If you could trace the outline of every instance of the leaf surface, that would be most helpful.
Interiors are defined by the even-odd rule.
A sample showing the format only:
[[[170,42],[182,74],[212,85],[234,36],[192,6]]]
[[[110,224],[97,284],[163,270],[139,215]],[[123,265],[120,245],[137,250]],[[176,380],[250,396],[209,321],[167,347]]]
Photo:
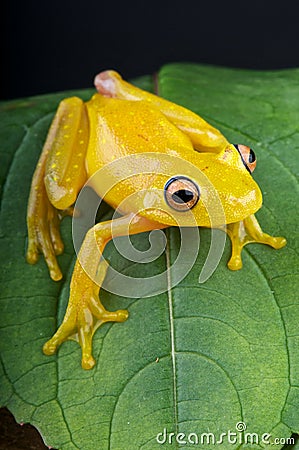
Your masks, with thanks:
[[[26,210],[31,178],[49,126],[59,101],[74,92],[61,93],[4,103],[0,106],[1,202],[0,244],[1,304],[0,331],[1,365],[0,399],[2,405],[8,406],[19,422],[29,422],[38,428],[47,444],[63,450],[80,449],[149,450],[161,447],[156,440],[165,441],[163,448],[193,448],[197,438],[203,440],[204,448],[214,448],[211,433],[220,441],[221,433],[236,432],[236,442],[230,443],[227,436],[223,436],[222,449],[240,448],[245,436],[235,428],[245,423],[247,433],[271,434],[271,438],[289,438],[292,432],[299,433],[298,235],[297,231],[298,203],[299,93],[298,70],[256,72],[188,64],[171,64],[162,68],[158,77],[159,94],[193,110],[222,131],[231,142],[245,144],[254,148],[258,158],[258,165],[254,175],[263,192],[264,204],[257,216],[263,229],[268,233],[285,236],[288,241],[287,248],[277,251],[262,245],[248,245],[243,253],[244,268],[232,273],[226,266],[230,251],[229,241],[217,270],[206,283],[199,285],[198,278],[209,244],[209,230],[201,230],[201,244],[199,256],[192,270],[179,285],[162,294],[144,299],[123,298],[103,291],[101,297],[108,310],[129,308],[129,320],[122,324],[106,324],[97,331],[94,340],[95,369],[86,373],[80,366],[80,347],[74,342],[64,342],[57,356],[47,357],[42,354],[42,345],[53,333],[63,316],[66,307],[74,258],[70,219],[63,220],[62,233],[66,251],[58,260],[66,277],[59,283],[51,281],[42,257],[35,267],[25,263],[26,234]],[[134,265],[119,255],[112,244],[104,252],[112,266],[128,275],[147,277],[173,264],[180,245],[179,231],[174,228],[167,231],[168,242],[166,252],[153,263]],[[143,233],[131,239],[138,249],[148,248],[148,235]],[[151,77],[135,80],[138,85],[150,90],[152,85]],[[93,90],[86,90],[75,93],[87,100]],[[259,448],[265,445],[250,443],[243,448]]]

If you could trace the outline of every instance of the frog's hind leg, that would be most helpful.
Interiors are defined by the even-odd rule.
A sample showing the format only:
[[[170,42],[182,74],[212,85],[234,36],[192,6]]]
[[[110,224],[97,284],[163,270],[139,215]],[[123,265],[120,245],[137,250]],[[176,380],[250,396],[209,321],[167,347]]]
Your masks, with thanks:
[[[185,134],[189,137],[195,150],[206,152],[213,152],[218,153],[224,150],[229,144],[221,132],[208,123],[201,117],[188,109],[176,104],[156,95],[141,89],[127,82],[116,72],[112,70],[108,70],[98,74],[94,81],[97,91],[104,96],[109,97],[113,97],[125,100],[138,101],[144,101],[150,104],[164,114],[169,121],[171,122]]]
[[[35,171],[33,176],[28,204],[27,215],[28,238],[27,261],[32,264],[36,263],[40,252],[44,255],[52,280],[60,280],[62,275],[55,256],[63,252],[63,244],[59,232],[60,219],[65,213],[72,213],[70,208],[83,184],[86,178],[84,159],[86,152],[89,131],[86,109],[81,99],[74,97],[63,100],[60,104],[51,126]]]
[[[269,245],[276,249],[280,249],[286,245],[286,239],[282,237],[274,237],[263,232],[257,220],[253,214],[241,221],[236,223],[227,224],[226,231],[231,240],[232,246],[232,254],[228,264],[229,269],[234,270],[238,270],[242,268],[242,264],[241,253],[244,246],[250,243],[260,243]]]

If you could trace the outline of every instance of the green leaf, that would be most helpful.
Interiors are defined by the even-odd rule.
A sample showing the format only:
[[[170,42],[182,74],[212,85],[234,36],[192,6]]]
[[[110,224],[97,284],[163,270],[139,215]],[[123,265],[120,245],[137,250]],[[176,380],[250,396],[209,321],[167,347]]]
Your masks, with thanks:
[[[162,68],[158,77],[159,94],[192,109],[222,131],[231,142],[239,142],[252,146],[259,159],[254,176],[263,191],[264,205],[257,215],[263,229],[268,233],[285,236],[288,240],[287,247],[277,251],[262,245],[249,245],[244,251],[243,270],[230,272],[226,266],[230,251],[229,241],[216,272],[205,284],[199,286],[198,278],[209,243],[209,230],[201,230],[200,254],[192,270],[181,283],[164,294],[144,299],[123,298],[103,291],[101,297],[108,310],[129,308],[129,320],[122,324],[106,324],[97,331],[94,340],[94,353],[97,360],[97,368],[87,372],[80,368],[80,347],[74,342],[64,343],[55,358],[42,355],[42,345],[53,333],[65,310],[74,258],[71,235],[71,220],[63,220],[62,233],[67,250],[58,260],[66,277],[60,282],[51,282],[43,258],[34,267],[25,263],[26,233],[26,208],[31,178],[50,123],[59,101],[75,93],[68,92],[3,103],[0,110],[1,194],[1,293],[0,342],[1,347],[0,392],[1,404],[8,407],[19,422],[29,422],[38,428],[47,444],[62,450],[80,449],[147,450],[158,448],[157,434],[161,442],[167,429],[167,441],[162,448],[194,448],[194,444],[178,444],[170,433],[186,433],[177,440],[205,438],[204,448],[215,448],[202,433],[213,433],[217,439],[229,430],[236,433],[237,443],[229,443],[227,435],[223,437],[222,449],[239,448],[245,435],[236,430],[236,424],[243,422],[248,433],[271,434],[271,438],[287,439],[299,430],[298,239],[297,231],[299,120],[299,70],[256,72],[188,64],[172,64]],[[104,251],[112,266],[128,275],[147,277],[173,263],[180,244],[178,229],[169,229],[166,253],[153,263],[134,266],[120,256],[112,244]],[[137,248],[148,248],[148,236],[144,233],[133,237]],[[144,88],[151,89],[151,77],[135,81]],[[76,92],[84,99],[88,99],[93,90]],[[267,445],[248,443],[244,448],[259,448]],[[285,441],[278,441],[275,448],[282,448]]]

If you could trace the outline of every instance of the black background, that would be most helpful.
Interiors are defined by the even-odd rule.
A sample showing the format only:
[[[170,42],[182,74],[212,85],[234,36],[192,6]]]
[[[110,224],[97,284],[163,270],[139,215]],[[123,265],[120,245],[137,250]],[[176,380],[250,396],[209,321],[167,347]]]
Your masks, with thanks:
[[[91,87],[95,73],[110,68],[117,70],[126,78],[152,73],[167,62],[186,61],[253,69],[275,69],[299,66],[299,19],[297,2],[263,2],[259,1],[219,2],[184,2],[136,3],[119,3],[108,1],[57,1],[45,2],[34,0],[20,3],[6,2],[2,8],[1,44],[0,99],[7,99],[76,88]]]

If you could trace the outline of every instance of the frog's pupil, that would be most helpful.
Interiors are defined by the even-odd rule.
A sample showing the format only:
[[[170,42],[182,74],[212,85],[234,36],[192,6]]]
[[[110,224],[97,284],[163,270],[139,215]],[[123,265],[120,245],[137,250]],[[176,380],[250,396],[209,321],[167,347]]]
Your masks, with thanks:
[[[172,194],[172,199],[177,203],[187,203],[193,199],[194,194],[192,191],[185,189],[180,189]]]
[[[251,149],[250,150],[250,151],[248,159],[249,163],[253,163],[255,160],[256,159],[254,151]]]

